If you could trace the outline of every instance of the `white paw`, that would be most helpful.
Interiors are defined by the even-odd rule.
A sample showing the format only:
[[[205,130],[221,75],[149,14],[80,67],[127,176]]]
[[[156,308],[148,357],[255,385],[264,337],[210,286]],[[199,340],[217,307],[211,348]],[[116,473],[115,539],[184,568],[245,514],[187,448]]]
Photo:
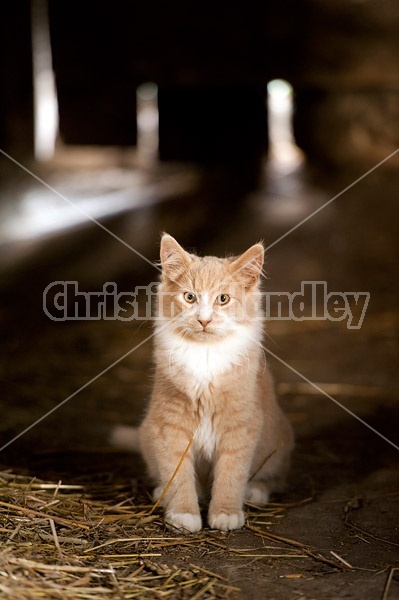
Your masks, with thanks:
[[[194,533],[200,531],[202,527],[202,523],[200,515],[189,513],[177,513],[170,511],[165,514],[165,522],[169,525],[181,530],[185,533]]]
[[[257,505],[264,505],[268,503],[269,499],[269,491],[266,485],[262,482],[255,482],[257,481],[248,483],[246,493],[246,502]]]
[[[163,491],[163,487],[161,486],[156,486],[158,487],[154,488],[152,495],[153,501],[156,502],[159,498],[161,495]]]
[[[220,512],[216,514],[209,514],[208,519],[209,526],[213,529],[217,529],[225,531],[230,530],[239,529],[243,527],[245,523],[245,516],[243,511],[239,511],[234,513],[230,513]]]

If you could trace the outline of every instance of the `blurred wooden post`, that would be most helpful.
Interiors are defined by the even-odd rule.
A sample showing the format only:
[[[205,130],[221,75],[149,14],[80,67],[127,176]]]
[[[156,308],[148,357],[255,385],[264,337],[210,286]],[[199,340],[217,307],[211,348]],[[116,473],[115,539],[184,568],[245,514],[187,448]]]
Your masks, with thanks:
[[[17,2],[4,2],[1,6],[0,31],[0,141],[2,149],[13,154],[33,155],[33,96],[32,73],[31,36],[31,21],[30,0],[21,0]]]
[[[107,4],[88,2],[71,2],[67,0],[49,0],[53,61],[56,78],[60,118],[60,134],[65,143],[76,144],[135,146],[137,137],[136,114],[136,95],[137,79],[128,66],[128,53],[124,51],[127,41],[126,22],[127,18],[126,14]]]

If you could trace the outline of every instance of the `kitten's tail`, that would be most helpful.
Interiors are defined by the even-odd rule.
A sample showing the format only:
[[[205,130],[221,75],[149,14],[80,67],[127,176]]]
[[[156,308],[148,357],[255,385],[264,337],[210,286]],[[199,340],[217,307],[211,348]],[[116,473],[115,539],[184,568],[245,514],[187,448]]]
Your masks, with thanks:
[[[123,449],[139,452],[140,450],[139,428],[130,426],[121,425],[117,425],[112,431],[109,437],[109,441],[111,445],[119,447]]]

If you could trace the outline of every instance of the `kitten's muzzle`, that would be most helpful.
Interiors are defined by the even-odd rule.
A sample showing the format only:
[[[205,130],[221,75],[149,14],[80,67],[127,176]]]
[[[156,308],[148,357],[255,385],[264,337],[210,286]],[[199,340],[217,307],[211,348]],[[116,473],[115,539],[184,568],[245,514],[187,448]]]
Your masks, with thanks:
[[[206,327],[211,321],[213,319],[204,320],[206,319],[198,319],[198,321],[202,327],[203,329],[204,332],[206,328]]]

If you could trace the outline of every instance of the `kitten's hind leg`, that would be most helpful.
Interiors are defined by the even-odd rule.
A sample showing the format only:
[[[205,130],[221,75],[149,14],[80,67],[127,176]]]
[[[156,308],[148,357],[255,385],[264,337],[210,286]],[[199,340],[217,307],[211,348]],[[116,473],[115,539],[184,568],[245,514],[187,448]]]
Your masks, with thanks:
[[[263,481],[250,481],[247,485],[246,492],[245,501],[251,504],[260,505],[265,505],[269,502],[270,493],[269,486]]]
[[[269,452],[261,467],[254,461],[253,467],[255,467],[256,471],[249,480],[246,487],[245,501],[257,505],[264,505],[268,503],[271,494],[275,492],[280,492],[284,490],[290,461],[290,452],[293,445],[291,440],[287,446],[278,448],[270,453]]]

